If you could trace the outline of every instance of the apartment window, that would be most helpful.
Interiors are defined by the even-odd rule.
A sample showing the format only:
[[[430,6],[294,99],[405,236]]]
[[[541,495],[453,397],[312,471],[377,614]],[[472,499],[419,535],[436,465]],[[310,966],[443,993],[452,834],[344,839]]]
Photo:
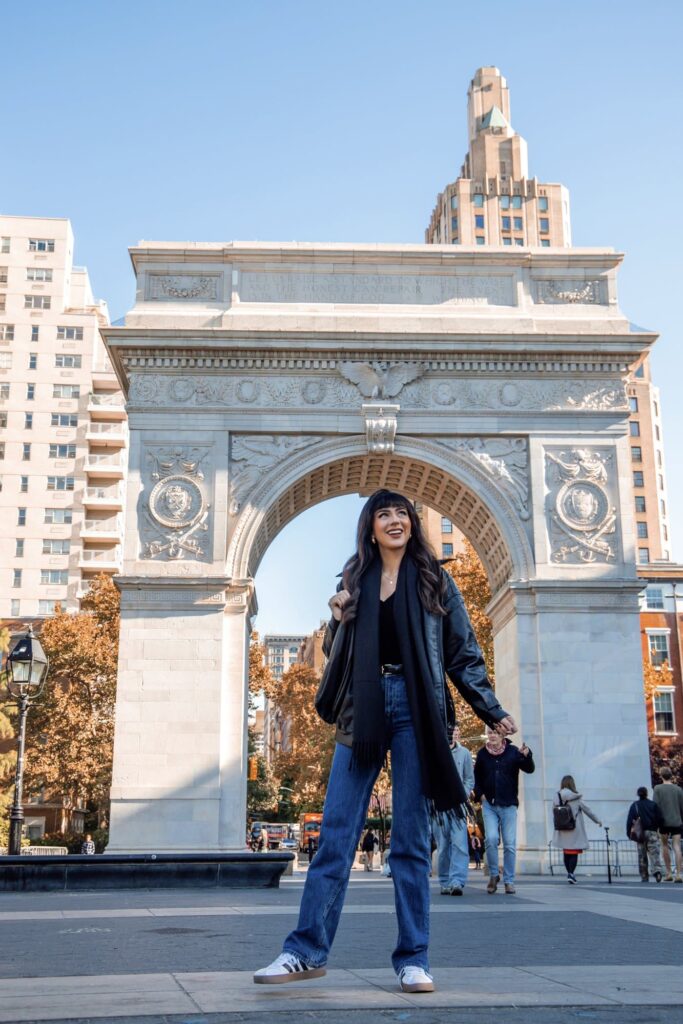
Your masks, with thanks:
[[[635,512],[641,514],[646,512],[646,500],[644,496],[635,496]]]
[[[547,197],[539,197],[538,202],[538,208],[540,212],[544,212],[548,210],[548,201]]]
[[[483,229],[485,225],[484,214],[476,214],[475,217],[475,228]]]
[[[34,383],[28,383],[27,386],[26,400],[31,401],[35,399],[35,387],[36,387]]]
[[[14,617],[18,617],[20,613],[20,603],[19,599],[12,599],[10,604],[11,606],[11,610],[10,614]]]
[[[41,569],[41,585],[68,585],[68,570]]]
[[[485,240],[484,236],[475,236],[475,240],[477,245],[483,245],[485,244]]]
[[[539,218],[539,228],[541,233],[549,233],[549,218]]]
[[[46,600],[39,600],[39,615],[43,616],[55,614],[57,611],[57,607],[62,602],[52,599],[48,599]]]
[[[5,312],[6,308],[6,294],[2,293],[4,294],[0,294],[0,312]]]
[[[514,230],[523,230],[523,217],[513,217],[513,224]]]
[[[24,475],[20,476],[20,492],[24,493],[28,492],[29,484],[29,477]]]
[[[442,544],[442,557],[446,558],[447,557],[451,557],[453,554],[453,544],[448,542]]]
[[[76,457],[76,444],[63,444],[51,443],[49,446],[49,458],[60,459],[72,459]]]
[[[7,416],[7,412],[3,411],[0,411],[0,428],[6,428],[8,420]]]
[[[501,209],[506,210],[510,208],[510,195],[501,195],[499,200]]]
[[[501,218],[502,228],[503,231],[511,231],[511,220],[510,216],[504,216]]]
[[[6,382],[0,382],[0,399],[8,399],[10,396],[10,384]]]
[[[23,443],[22,450],[22,461],[30,461],[31,457],[31,443],[27,442]]]
[[[72,509],[45,508],[44,513],[44,520],[45,524],[58,525],[72,524]]]
[[[661,440],[660,430],[659,426],[655,423],[655,437],[657,441]]]
[[[647,522],[638,521],[637,526],[637,537],[640,539],[648,539],[648,527]]]
[[[24,539],[17,539],[16,542],[15,553],[15,557],[20,558],[24,557],[24,546],[25,542]]]
[[[519,246],[523,246],[524,242],[523,238],[517,237],[514,239],[515,245]]]
[[[504,236],[503,239],[503,245],[511,246],[512,244],[512,240],[510,236]]]
[[[452,210],[454,210],[458,209],[458,199],[456,195],[452,195],[450,199],[450,205]]]
[[[639,446],[632,446],[631,450],[632,452],[632,462],[642,462],[642,448]]]
[[[541,239],[541,246],[544,247],[550,247],[550,240],[548,239]]]
[[[57,340],[83,340],[83,328],[75,326],[59,326],[57,329]]]
[[[453,525],[451,521],[446,517],[441,517],[441,533],[451,534],[453,531]]]
[[[32,429],[33,423],[33,413],[27,412],[25,415],[25,422],[24,429]]]
[[[62,384],[53,384],[53,398],[70,399],[80,398],[80,385]]]
[[[77,427],[78,423],[78,418],[77,414],[65,414],[51,413],[51,426],[55,427]]]
[[[81,368],[82,362],[82,355],[58,354],[55,357],[55,367],[60,368]]]
[[[14,324],[5,324],[0,326],[0,341],[13,341],[15,336],[14,333]]]
[[[453,232],[457,232],[458,228],[458,220],[457,216],[452,216],[451,221],[451,229]]]
[[[664,610],[664,602],[663,589],[660,587],[647,586],[646,591],[646,606],[648,610]]]
[[[662,516],[666,516],[666,503],[664,499],[660,499],[660,511]],[[0,422],[0,426],[2,425]]]
[[[639,421],[632,420],[629,422],[630,436],[635,437],[640,437],[640,430]]]
[[[20,588],[22,584],[22,569],[13,569],[13,588]]]
[[[55,248],[55,243],[54,239],[29,239],[29,251],[38,252],[46,252],[53,253]]]
[[[60,491],[74,491],[74,477],[68,476],[47,476],[47,490]]]
[[[19,507],[17,510],[18,515],[17,522],[17,526],[26,526],[26,517],[27,509]]]
[[[5,254],[10,252],[10,241],[11,241],[9,237],[2,237],[0,241],[0,252]]]
[[[638,413],[638,401],[637,397],[631,396],[629,399],[629,404],[630,412],[634,413]]]
[[[43,309],[47,310],[51,308],[51,297],[48,295],[25,295],[24,309]]]
[[[661,450],[657,450],[656,454],[657,464],[657,465],[661,467],[662,465],[662,454]]]
[[[522,197],[518,195],[512,196],[512,205],[513,209],[522,209]]]
[[[59,555],[65,555],[69,554],[70,548],[70,539],[50,539],[43,539],[42,554]]]
[[[29,353],[29,359],[28,370],[37,370],[37,362],[38,358],[37,353]]]
[[[658,477],[658,487],[660,490],[664,490],[664,482],[663,475],[659,474]]]
[[[0,369],[10,369],[12,366],[12,354],[9,352],[0,352]]]
[[[633,471],[633,483],[634,487],[644,487],[644,475],[643,471]]]
[[[638,564],[646,564],[650,562],[650,557],[649,548],[645,547],[638,547]]]
[[[37,282],[52,282],[53,269],[37,267],[27,268],[27,280]]]
[[[654,718],[655,733],[660,734],[670,734],[675,733],[675,723],[673,697],[673,688],[667,688],[657,691],[653,698]]]
[[[5,442],[0,442],[0,460],[4,460],[5,456]]]
[[[662,532],[664,541],[668,543],[669,537],[668,532],[668,528],[666,524],[662,524]],[[664,557],[668,560],[668,554],[664,553]]]
[[[474,206],[478,208],[482,208],[484,204],[484,196],[480,193],[476,193],[474,196]]]
[[[31,342],[39,342],[39,326],[35,325],[32,325],[31,330]]]
[[[654,399],[653,404],[655,417],[659,417],[659,409],[658,402]]]

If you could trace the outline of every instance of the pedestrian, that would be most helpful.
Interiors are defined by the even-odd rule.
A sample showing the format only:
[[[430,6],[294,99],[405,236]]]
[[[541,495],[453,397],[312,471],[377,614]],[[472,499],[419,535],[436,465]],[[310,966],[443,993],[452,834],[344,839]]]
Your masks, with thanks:
[[[309,864],[309,866],[312,861],[316,851],[316,846],[314,837],[312,835],[308,835],[307,849]]]
[[[602,828],[602,823],[583,800],[581,795],[577,790],[575,782],[571,775],[566,775],[561,779],[560,789],[553,799],[553,807],[569,806],[574,822],[573,828],[559,830],[555,829],[552,841],[553,845],[563,849],[563,856],[565,868],[567,872],[567,879],[570,884],[576,884],[577,880],[575,874],[579,855],[589,847],[583,816],[584,814]]]
[[[389,831],[386,836],[385,845],[381,858],[382,862],[381,872],[383,876],[391,878],[390,852],[391,835]]]
[[[485,845],[489,874],[487,893],[494,894],[497,890],[500,879],[498,856],[499,833],[503,835],[503,877],[505,894],[515,894],[516,834],[517,820],[519,772],[533,773],[535,769],[532,753],[525,743],[519,749],[499,732],[487,725],[486,730],[487,742],[477,753],[474,771],[475,782],[474,798],[481,801],[485,835]]]
[[[647,787],[639,787],[637,791],[638,799],[631,804],[628,813],[626,825],[626,836],[637,843],[639,868],[642,882],[648,883],[650,873],[658,884],[663,880],[660,839],[657,831],[663,824],[662,812],[655,801],[648,799]]]
[[[391,754],[392,784],[391,867],[395,889],[399,937],[391,959],[403,992],[433,991],[434,983],[429,971],[429,812],[458,816],[467,795],[457,774],[449,746],[447,728],[454,720],[454,709],[444,675],[444,668],[475,713],[504,736],[517,730],[514,722],[500,705],[494,693],[460,593],[424,539],[421,522],[411,501],[394,491],[376,491],[364,505],[357,528],[357,550],[345,566],[337,593],[330,600],[332,615],[323,647],[328,660],[315,701],[319,716],[337,726],[335,751],[326,795],[318,854],[306,878],[297,927],[285,938],[282,955],[254,975],[255,982],[271,984],[322,976],[338,925],[351,870],[372,790],[388,750]]]
[[[368,829],[363,838],[361,845],[364,861],[364,870],[368,872],[372,872],[373,868],[376,838],[372,829]]]
[[[660,827],[660,833],[663,857],[666,869],[665,881],[674,881],[678,883],[683,883],[683,869],[681,847],[681,834],[683,830],[683,789],[673,782],[673,775],[669,767],[665,766],[659,770],[662,782],[654,787],[653,798],[661,811],[663,823]],[[669,838],[670,836],[675,859],[676,878],[672,876],[671,854],[669,848]]]
[[[262,850],[264,852],[268,852],[269,846],[269,841],[268,832],[264,824],[261,830],[259,845],[259,850]]]
[[[481,840],[475,830],[473,831],[470,837],[471,854],[475,870],[480,870],[481,866],[481,859],[482,847]]]
[[[462,817],[450,816],[441,822],[437,819],[432,825],[437,844],[437,861],[441,895],[462,896],[467,880],[469,865],[469,847],[466,810],[464,807]],[[451,750],[455,766],[463,786],[468,797],[474,787],[474,775],[472,755],[468,749],[459,743],[461,729],[455,724],[452,733]]]
[[[94,855],[96,851],[95,850],[95,844],[92,838],[91,834],[86,834],[85,839],[82,843],[81,848],[81,855]]]

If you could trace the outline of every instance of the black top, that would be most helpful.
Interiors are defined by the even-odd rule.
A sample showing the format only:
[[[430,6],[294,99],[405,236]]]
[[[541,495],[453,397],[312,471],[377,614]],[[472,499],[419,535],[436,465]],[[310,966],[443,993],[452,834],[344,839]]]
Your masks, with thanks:
[[[490,805],[503,806],[518,806],[518,778],[520,770],[530,774],[534,772],[535,767],[531,751],[525,755],[511,742],[507,741],[504,750],[500,755],[492,755],[484,746],[479,750],[476,758],[474,771],[475,779],[474,795],[476,800],[481,800],[482,793]]]
[[[394,593],[384,601],[380,601],[379,624],[379,638],[380,660],[381,665],[401,663],[401,654],[395,626],[394,611]]]
[[[628,838],[631,838],[630,833],[632,824],[636,817],[640,818],[641,824],[644,831],[657,831],[664,823],[660,808],[653,800],[647,799],[639,799],[632,804],[629,810],[627,819],[626,832]]]

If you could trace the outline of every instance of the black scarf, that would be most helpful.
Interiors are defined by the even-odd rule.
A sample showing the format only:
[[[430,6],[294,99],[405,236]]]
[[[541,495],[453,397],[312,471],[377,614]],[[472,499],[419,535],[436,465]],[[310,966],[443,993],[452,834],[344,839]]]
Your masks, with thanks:
[[[417,744],[423,791],[433,814],[462,816],[467,797],[449,746],[445,722],[437,702],[422,629],[422,608],[418,592],[418,570],[412,559],[406,555],[401,563],[394,600],[395,625],[401,651],[403,671]],[[381,576],[381,561],[377,557],[363,576],[355,625],[353,676],[353,739],[352,762],[360,765],[377,764],[385,755],[388,743],[385,720],[383,691],[380,678],[379,631],[379,611]]]

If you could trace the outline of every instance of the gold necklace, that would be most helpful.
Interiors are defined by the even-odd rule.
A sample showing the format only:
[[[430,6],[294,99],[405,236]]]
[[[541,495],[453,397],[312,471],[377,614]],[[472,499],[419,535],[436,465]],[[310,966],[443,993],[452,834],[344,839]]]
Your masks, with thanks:
[[[384,578],[388,580],[391,585],[395,585],[396,580],[391,578],[386,572],[382,571],[382,575]]]

